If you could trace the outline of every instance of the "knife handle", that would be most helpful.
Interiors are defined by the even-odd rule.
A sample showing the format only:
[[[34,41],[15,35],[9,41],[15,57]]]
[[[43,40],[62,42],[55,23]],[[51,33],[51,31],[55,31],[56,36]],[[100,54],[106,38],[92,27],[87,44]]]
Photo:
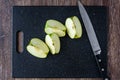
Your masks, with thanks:
[[[96,53],[98,55],[95,55],[95,58],[100,72],[100,74],[103,79],[104,80],[110,80],[110,79],[107,75],[107,68],[105,66],[107,65],[104,65],[101,55],[101,52],[100,51]]]

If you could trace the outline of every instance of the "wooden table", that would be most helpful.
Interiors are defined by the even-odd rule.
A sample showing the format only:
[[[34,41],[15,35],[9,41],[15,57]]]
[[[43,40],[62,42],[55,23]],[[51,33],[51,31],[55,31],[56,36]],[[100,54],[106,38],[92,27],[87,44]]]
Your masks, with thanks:
[[[12,41],[12,6],[16,5],[29,6],[35,6],[48,5],[46,6],[53,5],[76,5],[76,1],[78,0],[0,0],[0,80],[56,80],[56,78],[38,78],[28,78],[30,79],[24,78],[20,79],[16,78],[12,78],[11,75],[11,53],[12,47],[11,49]],[[120,64],[120,30],[119,32],[120,28],[120,0],[81,0],[81,2],[85,5],[104,5],[109,7],[109,25],[108,42],[108,73],[111,78],[111,80],[120,80],[120,68],[119,70]],[[100,79],[96,79],[76,78],[78,79],[72,78],[57,78],[57,80],[91,80],[102,80]]]

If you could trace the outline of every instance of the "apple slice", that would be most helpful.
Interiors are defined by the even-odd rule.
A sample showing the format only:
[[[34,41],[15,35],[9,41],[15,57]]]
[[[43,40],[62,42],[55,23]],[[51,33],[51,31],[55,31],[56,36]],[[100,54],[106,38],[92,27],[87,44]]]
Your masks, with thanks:
[[[82,29],[81,24],[78,18],[79,17],[74,16],[72,17],[67,18],[65,23],[67,30],[67,32],[70,38],[72,39],[76,38],[80,38],[82,35]]]
[[[45,41],[49,48],[52,54],[54,54],[59,53],[60,49],[60,40],[58,36],[59,35],[52,33],[54,34],[46,35],[45,40]]]
[[[73,39],[75,37],[76,33],[76,29],[72,19],[71,18],[67,18],[65,23],[67,30],[67,32],[71,39],[72,38]]]
[[[46,58],[49,51],[49,49],[45,43],[41,40],[37,38],[33,38],[33,40],[32,38],[30,42],[27,46],[27,51],[32,55],[39,58]]]
[[[73,21],[76,27],[76,33],[75,38],[80,38],[82,35],[82,26],[80,20],[79,21],[78,17],[74,16],[73,19]]]
[[[51,20],[47,20],[45,27],[45,32],[48,34],[56,33],[59,37],[61,37],[65,36],[66,32],[66,27],[60,22],[59,21],[50,19]]]

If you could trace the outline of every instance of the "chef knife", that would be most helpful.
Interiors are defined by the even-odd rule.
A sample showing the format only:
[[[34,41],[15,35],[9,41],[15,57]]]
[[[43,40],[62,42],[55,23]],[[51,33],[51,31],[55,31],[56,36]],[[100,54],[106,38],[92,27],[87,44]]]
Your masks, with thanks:
[[[108,80],[107,73],[106,72],[106,68],[103,66],[101,56],[100,57],[101,53],[101,49],[98,41],[94,30],[93,27],[92,23],[87,13],[87,12],[81,2],[78,0],[78,6],[80,13],[81,16],[86,30],[90,43],[94,54],[97,65],[101,76],[104,80]]]

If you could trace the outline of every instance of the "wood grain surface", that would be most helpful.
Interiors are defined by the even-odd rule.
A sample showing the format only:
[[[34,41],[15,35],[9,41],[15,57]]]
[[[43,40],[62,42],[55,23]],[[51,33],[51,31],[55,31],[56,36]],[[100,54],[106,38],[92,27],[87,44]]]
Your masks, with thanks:
[[[11,67],[11,62],[12,58],[11,54],[12,46],[11,47],[12,43],[12,6],[16,5],[27,6],[37,6],[48,5],[46,6],[53,5],[57,5],[55,6],[64,5],[76,5],[76,1],[78,0],[0,0],[0,80],[101,80],[103,79],[83,78],[12,78],[11,73],[12,72]],[[108,6],[109,8],[109,17],[108,21],[109,25],[108,42],[108,74],[111,78],[111,80],[120,80],[120,68],[119,70],[120,64],[120,30],[119,32],[120,28],[120,0],[81,0],[81,2],[85,5],[98,5],[103,6],[101,5]]]

